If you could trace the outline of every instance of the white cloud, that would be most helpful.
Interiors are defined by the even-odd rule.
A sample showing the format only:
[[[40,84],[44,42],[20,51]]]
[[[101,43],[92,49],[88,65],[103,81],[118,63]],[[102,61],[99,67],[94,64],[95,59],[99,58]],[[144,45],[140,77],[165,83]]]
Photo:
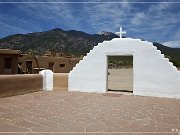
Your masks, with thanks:
[[[174,36],[174,40],[180,40],[180,28],[175,32]]]
[[[26,3],[22,3],[24,4],[14,4],[13,3],[15,12],[13,14],[7,14],[6,16],[6,12],[0,12],[0,17],[4,19],[0,19],[0,22],[13,27],[14,26],[15,28],[18,27],[25,30],[26,31],[30,32],[42,31],[46,29],[46,23],[49,22],[48,26],[49,26],[53,28],[58,27],[62,28],[62,26],[60,25],[67,26],[66,28],[73,29],[80,29],[79,27],[79,23],[80,19],[75,17],[73,14],[73,11],[70,5],[71,4],[59,3],[49,4],[44,3],[38,4]],[[24,15],[22,17],[22,18],[19,18],[20,14]],[[12,31],[12,29],[9,29],[9,31]],[[16,12],[17,10],[18,12],[17,14]],[[29,0],[27,0],[28,3]],[[26,19],[24,19],[25,16]],[[19,31],[20,33],[22,32],[20,31]],[[2,27],[1,25],[0,28]]]
[[[180,48],[180,41],[169,41],[161,44],[163,44],[163,45],[174,48]]]
[[[168,9],[171,8],[172,4],[164,3],[160,3],[156,4],[152,4],[149,8],[148,11],[151,12],[159,12],[157,13],[162,12],[163,12],[163,11]]]
[[[84,31],[88,33],[93,32],[95,33],[99,31],[109,31],[114,32],[118,30],[121,25],[127,32],[127,35],[136,38],[141,38],[149,40],[155,40],[159,39],[161,41],[180,40],[178,38],[180,34],[176,32],[171,34],[172,30],[180,23],[180,12],[172,12],[176,4],[161,3],[155,4],[131,4],[126,0],[121,0],[126,3],[89,3],[69,4],[65,3],[43,4],[15,4],[16,8],[24,15],[25,15],[27,19],[22,18],[18,18],[18,15],[13,17],[13,15],[8,17],[0,13],[0,22],[6,24],[5,26],[10,30],[15,26],[20,30],[31,31],[38,31],[42,29],[42,31],[47,29],[46,27],[52,26],[51,28],[55,27],[59,27],[65,29],[74,29]],[[17,21],[19,24],[21,25],[17,25]],[[3,28],[3,24],[0,28]],[[179,11],[178,9],[174,11]],[[27,25],[29,27],[24,27]],[[26,1],[32,1],[28,0]],[[45,1],[51,1],[47,0]]]
[[[11,16],[11,17],[6,14],[0,12],[0,24],[1,34],[6,33],[13,34],[17,34],[17,33],[21,34],[22,33],[26,33],[30,31],[30,28],[27,26],[29,26],[32,24],[28,21],[15,16]],[[25,24],[26,26],[26,28],[21,26],[23,25],[21,24]]]
[[[132,6],[128,3],[119,4],[109,3],[102,3],[100,4],[83,4],[83,10],[86,16],[87,16],[86,21],[94,30],[99,31],[109,31],[114,32],[119,29],[120,26],[124,27],[125,25],[125,21],[129,15],[131,7]],[[127,23],[126,25],[128,25]]]
[[[142,24],[145,18],[145,16],[144,12],[138,12],[138,14],[137,12],[131,20],[131,23],[135,25],[137,25]]]
[[[20,9],[28,15],[33,16],[33,18],[38,19],[47,20],[51,20],[51,21],[59,23],[61,20],[62,19],[68,22],[68,20],[72,20],[75,18],[72,15],[70,7],[69,8],[68,4],[63,3],[60,3],[56,4],[31,4],[17,5],[19,9]]]

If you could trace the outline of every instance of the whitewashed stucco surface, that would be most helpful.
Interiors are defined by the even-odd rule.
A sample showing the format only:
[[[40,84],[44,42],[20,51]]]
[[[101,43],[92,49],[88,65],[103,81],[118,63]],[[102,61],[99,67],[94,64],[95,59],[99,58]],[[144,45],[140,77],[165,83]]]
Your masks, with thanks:
[[[49,90],[53,90],[53,72],[52,71],[47,69],[48,70],[43,70],[39,72],[43,77],[43,90],[46,90],[44,91]]]
[[[116,38],[110,41],[105,41],[102,43],[100,43],[91,50],[77,65],[73,69],[69,74],[68,85],[68,91],[94,92],[105,93],[107,90],[107,55],[133,55],[133,94],[135,95],[154,96],[161,97],[180,98],[180,73],[167,58],[164,58],[164,56],[151,42],[143,41],[139,39],[123,38]]]

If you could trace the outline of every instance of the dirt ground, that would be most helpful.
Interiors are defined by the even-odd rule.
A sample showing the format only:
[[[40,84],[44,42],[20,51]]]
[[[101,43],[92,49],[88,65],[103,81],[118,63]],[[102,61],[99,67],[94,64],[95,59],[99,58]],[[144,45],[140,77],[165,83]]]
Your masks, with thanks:
[[[133,96],[118,94],[85,93],[81,92],[64,92],[56,90],[52,91],[43,91],[31,93],[10,97],[4,98],[0,98],[0,135],[177,135],[180,130],[180,100],[176,99],[161,98],[149,97]]]
[[[109,74],[108,77],[108,89],[113,90],[120,90],[133,91],[133,68],[129,68],[127,69],[108,69]]]

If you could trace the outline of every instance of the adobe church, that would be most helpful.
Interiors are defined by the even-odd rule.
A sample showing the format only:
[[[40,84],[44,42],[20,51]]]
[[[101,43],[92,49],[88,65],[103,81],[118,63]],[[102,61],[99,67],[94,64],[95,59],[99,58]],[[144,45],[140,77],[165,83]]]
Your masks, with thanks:
[[[133,95],[150,96],[165,97],[176,98],[180,98],[180,71],[177,70],[169,60],[167,57],[166,59],[162,53],[150,42],[146,41],[142,41],[139,39],[126,38],[122,38],[123,33],[121,27],[119,33],[121,38],[115,38],[110,41],[105,41],[100,43],[91,50],[73,69],[69,74],[68,83],[68,91],[94,92],[105,93],[108,91],[107,82],[108,71],[107,73],[108,65],[108,56],[133,56]]]

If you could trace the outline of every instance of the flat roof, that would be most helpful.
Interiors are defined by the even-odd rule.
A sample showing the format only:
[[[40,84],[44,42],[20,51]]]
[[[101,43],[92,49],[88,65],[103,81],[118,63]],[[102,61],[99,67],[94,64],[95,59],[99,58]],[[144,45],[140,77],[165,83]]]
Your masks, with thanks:
[[[20,55],[21,53],[21,51],[19,50],[5,49],[0,49],[0,54],[8,54],[12,55],[10,54],[15,55]]]

